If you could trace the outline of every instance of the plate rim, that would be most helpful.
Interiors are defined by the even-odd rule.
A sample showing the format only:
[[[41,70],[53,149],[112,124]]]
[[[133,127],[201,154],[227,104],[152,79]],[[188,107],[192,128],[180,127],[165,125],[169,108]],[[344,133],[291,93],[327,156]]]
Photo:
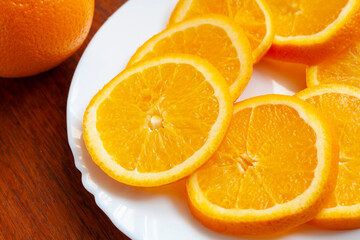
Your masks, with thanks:
[[[81,182],[84,187],[94,198],[95,202],[97,206],[110,220],[118,230],[132,240],[136,238],[132,233],[125,228],[121,228],[117,223],[114,216],[106,213],[105,209],[100,205],[99,201],[99,197],[95,190],[92,190],[88,183],[85,180],[85,176],[88,172],[85,168],[81,167],[81,161],[78,154],[76,153],[74,148],[75,144],[75,138],[72,137],[71,130],[75,127],[70,124],[70,119],[75,117],[71,112],[71,108],[70,104],[73,97],[74,87],[75,83],[74,79],[77,79],[79,74],[79,69],[83,65],[85,60],[87,56],[90,51],[90,47],[101,33],[106,25],[110,23],[115,14],[119,14],[119,12],[126,11],[126,9],[132,1],[128,0],[123,4],[114,12],[113,12],[99,28],[93,36],[86,47],[79,60],[76,66],[69,88],[66,106],[66,120],[68,144],[70,148],[74,161],[75,166],[81,174]]]
[[[73,124],[70,124],[70,122],[74,123],[77,119],[75,115],[71,112],[72,108],[70,105],[71,101],[74,97],[74,94],[76,81],[73,81],[79,78],[78,76],[80,71],[79,69],[84,65],[84,62],[88,55],[91,50],[91,47],[99,36],[105,31],[107,25],[111,24],[111,19],[113,19],[115,15],[121,14],[121,12],[125,12],[129,6],[134,3],[136,4],[136,0],[128,0],[118,8],[115,12],[110,15],[106,21],[102,24],[89,42],[81,56],[79,61],[73,74],[68,92],[66,107],[66,121],[68,144],[74,159],[74,164],[76,168],[80,171],[81,175],[81,182],[87,192],[94,196],[94,199],[98,208],[105,214],[119,231],[131,239],[137,239],[138,235],[135,235],[135,232],[131,231],[122,225],[118,222],[113,214],[108,214],[104,206],[102,206],[98,190],[92,188],[86,179],[86,175],[90,171],[80,165],[84,161],[78,158],[84,155],[78,152],[75,148],[76,142],[76,138],[72,136],[72,130],[77,129]],[[315,235],[311,235],[306,237],[312,238]],[[244,238],[239,237],[240,240]],[[338,235],[341,239],[342,236]],[[344,232],[350,232],[349,230]],[[225,234],[224,237],[228,237]],[[343,236],[345,238],[347,236]],[[82,123],[81,126],[82,129]]]

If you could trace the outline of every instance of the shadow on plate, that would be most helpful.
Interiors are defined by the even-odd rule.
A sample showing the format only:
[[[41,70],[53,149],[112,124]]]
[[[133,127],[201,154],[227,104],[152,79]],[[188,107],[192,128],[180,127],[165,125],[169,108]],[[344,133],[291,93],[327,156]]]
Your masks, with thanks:
[[[302,90],[306,88],[306,84],[305,65],[282,62],[274,60],[268,59],[264,59],[255,65],[252,77],[249,83],[237,101],[241,101],[251,97],[268,94],[274,94],[272,93],[287,95],[291,95]]]

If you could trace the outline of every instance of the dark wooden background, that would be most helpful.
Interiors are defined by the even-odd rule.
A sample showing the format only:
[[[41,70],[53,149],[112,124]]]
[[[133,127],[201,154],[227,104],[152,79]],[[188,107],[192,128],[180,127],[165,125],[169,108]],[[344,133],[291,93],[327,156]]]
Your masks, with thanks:
[[[126,0],[96,0],[96,7],[92,27],[89,35],[82,47],[72,57],[56,68],[45,73],[30,78],[14,79],[0,79],[0,196],[1,200],[0,209],[0,239],[129,239],[120,232],[97,206],[92,195],[87,192],[82,186],[80,173],[75,167],[73,157],[67,142],[66,125],[66,106],[68,91],[74,71],[80,58],[88,43],[107,18],[123,4]]]

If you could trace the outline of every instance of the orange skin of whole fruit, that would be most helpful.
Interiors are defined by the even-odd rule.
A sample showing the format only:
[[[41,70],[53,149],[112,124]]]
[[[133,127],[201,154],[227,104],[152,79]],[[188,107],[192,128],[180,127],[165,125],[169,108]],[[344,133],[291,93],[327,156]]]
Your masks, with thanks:
[[[31,76],[48,70],[58,65],[74,53],[81,45],[84,41],[90,29],[94,11],[94,0],[1,0],[0,5],[0,77],[13,78]]]

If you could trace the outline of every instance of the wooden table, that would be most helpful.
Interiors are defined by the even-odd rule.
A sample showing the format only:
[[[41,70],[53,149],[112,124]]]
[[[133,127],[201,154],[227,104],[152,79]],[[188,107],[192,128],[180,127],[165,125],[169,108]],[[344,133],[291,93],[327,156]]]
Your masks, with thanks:
[[[86,191],[82,185],[80,172],[75,167],[73,157],[67,142],[66,123],[66,107],[68,91],[75,68],[87,44],[107,18],[123,4],[126,0],[97,0],[93,24],[89,36],[77,53],[55,69],[33,77],[18,79],[0,79],[0,187],[0,239],[123,239],[129,239],[120,232],[97,206],[92,195]]]

